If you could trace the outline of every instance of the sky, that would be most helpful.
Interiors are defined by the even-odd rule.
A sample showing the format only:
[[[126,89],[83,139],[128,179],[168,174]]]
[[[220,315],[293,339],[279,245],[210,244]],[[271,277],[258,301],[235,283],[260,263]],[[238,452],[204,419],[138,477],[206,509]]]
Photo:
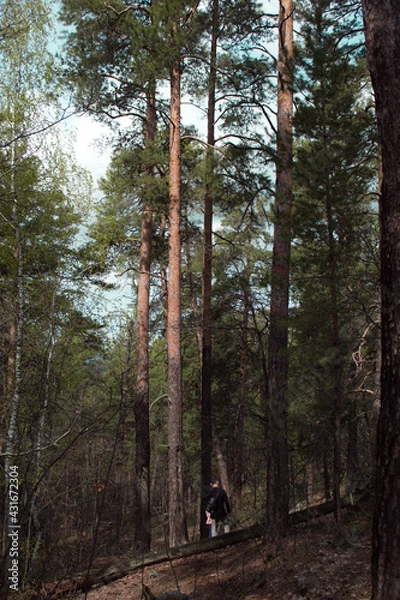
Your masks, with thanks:
[[[102,196],[98,186],[99,179],[105,175],[111,156],[111,144],[107,144],[106,140],[110,133],[110,129],[104,124],[100,123],[88,115],[84,115],[70,118],[68,126],[73,129],[75,136],[75,150],[77,163],[88,170],[92,174],[94,185],[94,200],[98,199]],[[119,289],[106,296],[107,311],[116,312],[126,307],[132,300],[132,291],[128,280],[114,275],[111,280],[120,285]],[[182,103],[182,125],[195,125],[199,132],[199,136],[205,138],[207,125],[205,115],[184,99]],[[271,6],[276,5],[276,0],[262,0],[266,11],[271,12]],[[168,94],[168,88],[165,93]]]
[[[76,139],[75,144],[75,148],[77,163],[81,166],[87,168],[92,175],[96,184],[100,177],[105,175],[111,156],[111,146],[106,144],[106,138],[110,133],[110,129],[104,124],[100,123],[88,115],[84,115],[77,117],[70,117],[69,126],[74,130]],[[199,111],[188,104],[183,103],[182,110],[182,125],[195,125],[199,130],[204,132],[207,124]]]
[[[77,164],[87,169],[93,177],[94,189],[94,200],[101,198],[101,192],[98,187],[99,179],[105,175],[111,158],[111,145],[107,146],[106,139],[110,134],[110,128],[100,123],[88,115],[83,115],[70,118],[68,127],[74,131],[75,141],[75,151]],[[116,290],[110,291],[99,290],[92,285],[90,297],[87,298],[93,315],[100,319],[107,319],[110,335],[118,335],[119,328],[123,323],[123,316],[133,302],[133,294],[130,277],[113,274],[107,278],[107,282],[117,285]],[[191,108],[184,104],[182,112],[182,124],[194,124],[204,131],[206,126],[199,117],[199,112]]]
[[[73,128],[76,138],[75,145],[75,149],[77,161],[80,166],[87,168],[94,178],[96,180],[105,174],[110,158],[110,153],[104,146],[103,139],[109,133],[109,129],[106,125],[96,122],[93,118],[88,115],[82,115],[82,116],[71,118],[70,126]]]
[[[88,115],[85,115],[71,119],[71,126],[75,129],[76,135],[76,155],[78,164],[88,169],[96,182],[100,177],[104,176],[111,156],[110,147],[107,148],[104,143],[104,138],[110,131],[107,126],[96,121]],[[184,126],[195,125],[199,131],[200,137],[205,137],[206,133],[206,124],[205,115],[188,102],[184,100],[181,107],[182,117],[182,123]],[[277,12],[277,0],[259,0],[266,12],[270,13]]]
[[[75,130],[76,136],[76,155],[78,164],[88,169],[96,182],[101,176],[105,175],[110,158],[110,148],[107,149],[104,144],[104,138],[109,132],[108,127],[99,123],[87,115],[78,117],[70,118],[70,126]],[[195,125],[198,129],[201,135],[205,137],[206,127],[205,115],[188,103],[182,102],[182,125]],[[65,25],[59,22],[56,15],[57,11],[55,8],[55,35],[49,46],[52,51],[59,50],[60,38],[65,30]],[[277,12],[277,0],[260,0],[260,4],[263,5],[265,12],[272,13]]]

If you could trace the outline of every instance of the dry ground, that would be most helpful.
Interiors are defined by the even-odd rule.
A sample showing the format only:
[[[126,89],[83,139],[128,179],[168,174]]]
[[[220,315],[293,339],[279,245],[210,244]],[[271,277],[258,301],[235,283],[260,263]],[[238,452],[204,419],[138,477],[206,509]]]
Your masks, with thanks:
[[[370,596],[370,516],[368,510],[360,509],[345,512],[343,525],[337,529],[332,516],[326,516],[296,527],[279,548],[262,544],[260,539],[240,543],[223,549],[168,562],[136,571],[113,583],[90,591],[86,596],[87,600],[142,600],[142,583],[149,587],[156,597],[165,592],[178,589],[192,600],[351,600],[368,600]],[[80,600],[85,598],[85,593],[74,597]]]

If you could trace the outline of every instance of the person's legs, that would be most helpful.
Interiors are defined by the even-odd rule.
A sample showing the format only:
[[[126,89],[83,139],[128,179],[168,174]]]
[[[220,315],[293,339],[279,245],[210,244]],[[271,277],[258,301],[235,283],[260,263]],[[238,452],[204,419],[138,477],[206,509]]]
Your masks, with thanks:
[[[211,537],[215,537],[217,534],[217,523],[215,519],[212,519],[211,526]]]
[[[230,524],[229,517],[226,517],[224,520],[224,533],[229,533],[230,531]]]

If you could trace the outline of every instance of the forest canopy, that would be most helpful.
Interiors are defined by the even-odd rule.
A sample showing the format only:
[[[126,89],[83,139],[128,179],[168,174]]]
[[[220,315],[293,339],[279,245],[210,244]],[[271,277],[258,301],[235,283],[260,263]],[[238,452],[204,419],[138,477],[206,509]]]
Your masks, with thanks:
[[[283,534],[288,512],[332,499],[337,523],[341,520],[341,498],[374,485],[376,432],[380,403],[380,238],[379,203],[381,164],[374,100],[364,40],[362,4],[322,0],[267,2],[243,0],[110,0],[13,1],[0,2],[0,229],[2,405],[0,414],[3,589],[9,593],[89,569],[96,556],[142,555],[167,543],[171,547],[209,535],[203,508],[212,477],[217,474],[232,503],[232,529],[267,521],[266,539]],[[109,129],[104,143],[111,159],[95,193],[91,175],[77,162],[67,116],[82,113]],[[18,525],[17,588],[9,577],[11,532]],[[18,481],[18,503],[10,492]]]

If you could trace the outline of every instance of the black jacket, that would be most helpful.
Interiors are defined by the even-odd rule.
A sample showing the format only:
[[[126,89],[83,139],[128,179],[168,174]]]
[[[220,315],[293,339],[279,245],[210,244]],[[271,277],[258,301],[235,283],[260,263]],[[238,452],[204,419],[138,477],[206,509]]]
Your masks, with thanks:
[[[227,515],[231,512],[231,509],[227,494],[223,488],[212,488],[207,497],[206,507],[206,511],[211,513],[211,518],[220,521],[224,520]],[[215,504],[214,510],[212,510],[212,505]],[[216,502],[214,504],[214,498],[216,498]]]

